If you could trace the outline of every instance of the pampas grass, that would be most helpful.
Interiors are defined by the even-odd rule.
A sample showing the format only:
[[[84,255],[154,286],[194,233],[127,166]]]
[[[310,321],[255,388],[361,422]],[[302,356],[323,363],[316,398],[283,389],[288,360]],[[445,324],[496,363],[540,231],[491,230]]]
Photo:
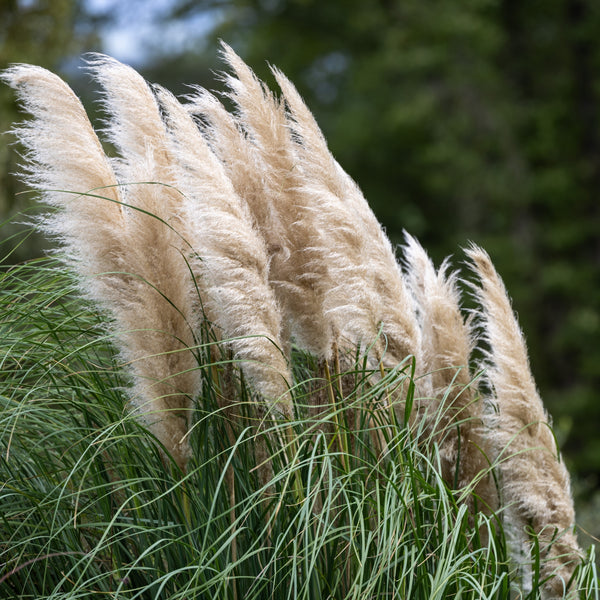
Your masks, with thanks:
[[[471,354],[474,348],[475,336],[469,322],[465,322],[461,311],[457,272],[451,272],[449,262],[445,261],[437,272],[426,252],[415,238],[405,233],[404,259],[406,263],[409,287],[419,308],[422,332],[422,350],[423,370],[430,374],[433,394],[436,402],[427,406],[430,427],[429,436],[439,444],[442,470],[445,480],[459,490],[474,485],[479,504],[478,508],[489,512],[498,506],[497,492],[490,466],[491,450],[484,426],[484,409],[477,383],[469,369]]]
[[[340,348],[354,349],[357,344],[381,346],[376,353],[379,360],[387,353],[391,365],[419,352],[418,332],[413,307],[389,241],[358,188],[333,158],[313,117],[293,86],[279,71],[273,71],[284,95],[279,101],[229,47],[224,45],[222,54],[235,75],[224,75],[229,97],[237,107],[237,128],[204,92],[195,102],[195,109],[208,117],[217,134],[213,137],[231,171],[235,170],[235,161],[230,163],[226,148],[237,147],[241,140],[251,148],[244,153],[255,158],[249,162],[254,166],[259,192],[245,194],[250,205],[260,204],[252,211],[273,250],[271,281],[291,315],[292,331],[301,345],[315,354],[331,359],[332,341]]]
[[[9,382],[0,386],[4,428],[2,473],[19,508],[3,521],[5,545],[14,554],[0,578],[0,588],[25,590],[29,597],[103,593],[180,597],[388,597],[556,598],[597,591],[591,555],[586,563],[574,534],[574,513],[569,481],[529,368],[526,347],[501,280],[484,251],[474,246],[467,252],[480,283],[470,284],[480,307],[477,320],[462,318],[460,277],[446,260],[437,271],[422,246],[407,234],[403,267],[360,190],[331,155],[317,123],[289,79],[273,69],[283,95],[278,99],[226,44],[222,54],[233,73],[224,77],[236,111],[231,115],[212,94],[199,88],[182,104],[164,88],[149,85],[136,71],[108,57],[92,56],[90,69],[103,88],[107,137],[120,156],[107,159],[78,99],[60,79],[38,67],[16,66],[3,74],[34,118],[14,130],[27,149],[27,177],[54,209],[39,225],[62,242],[62,273],[52,260],[14,268],[4,275],[1,301],[18,309],[4,324],[2,364]],[[127,393],[134,412],[121,413],[121,370],[132,380]],[[36,529],[38,505],[56,516]],[[252,423],[257,398],[260,413],[279,417]],[[39,563],[46,569],[41,580],[33,575]],[[179,467],[175,473],[164,467],[172,458]],[[481,364],[471,358],[475,349],[485,356]],[[18,514],[32,520],[18,527]]]
[[[325,312],[319,283],[327,276],[327,266],[315,254],[313,248],[315,228],[311,207],[304,206],[296,196],[299,166],[290,138],[284,106],[266,86],[259,81],[251,70],[227,45],[223,45],[223,56],[235,75],[222,75],[229,90],[227,96],[236,106],[236,120],[234,124],[205,92],[191,98],[193,110],[208,118],[211,125],[209,134],[241,197],[245,199],[266,242],[270,255],[270,267],[269,280],[282,307],[288,331],[300,346],[319,356],[330,357],[335,327]],[[239,170],[239,161],[231,159],[242,154],[247,166]],[[233,146],[242,146],[243,150],[228,151]],[[248,165],[253,171],[248,174]]]
[[[210,319],[221,328],[224,338],[230,339],[235,355],[242,360],[242,367],[257,390],[283,417],[292,418],[293,412],[289,390],[291,378],[281,339],[281,315],[273,291],[268,282],[268,256],[264,241],[253,227],[248,207],[236,193],[221,164],[213,154],[190,116],[174,97],[161,87],[156,90],[164,111],[174,157],[173,167],[178,187],[186,196],[189,239],[196,254],[191,266],[206,289],[205,304]]]
[[[158,106],[150,89],[136,71],[108,57],[95,56],[90,62],[90,67],[103,88],[103,104],[108,115],[105,134],[121,155],[112,162],[118,174],[126,209],[129,236],[127,253],[128,269],[141,280],[137,290],[136,304],[126,319],[131,330],[145,328],[145,332],[136,331],[126,343],[128,358],[144,370],[143,377],[137,377],[134,383],[137,393],[153,400],[162,398],[164,403],[152,408],[160,440],[169,439],[167,451],[177,448],[175,455],[178,465],[183,468],[190,455],[186,439],[192,398],[198,393],[199,383],[197,360],[192,351],[196,344],[194,333],[198,328],[197,282],[192,279],[186,257],[190,252],[185,236],[187,224],[183,197],[173,186],[170,170],[172,159],[167,150],[167,139]],[[178,416],[175,433],[165,435],[161,430],[175,421],[168,413]]]
[[[318,263],[327,265],[327,277],[317,281],[324,299],[325,312],[333,320],[339,338],[337,346],[373,345],[374,356],[388,365],[398,364],[408,356],[414,356],[420,366],[420,343],[415,311],[392,247],[383,230],[358,187],[334,159],[315,120],[291,82],[280,72],[274,69],[274,74],[282,90],[288,111],[289,128],[292,133],[299,174],[295,194],[312,218],[312,250]]]
[[[495,412],[487,417],[489,422],[488,434],[502,480],[503,503],[507,506],[507,527],[513,529],[519,542],[530,531],[535,534],[542,560],[543,598],[563,598],[581,553],[574,531],[575,518],[568,471],[560,457],[555,438],[531,373],[525,342],[513,312],[503,284],[485,251],[473,245],[468,251],[468,255],[480,280],[480,286],[475,288],[475,295],[481,305],[481,321],[483,336],[489,347],[486,360],[487,376],[492,390]]]
[[[150,120],[157,107],[144,91],[144,84],[133,70],[121,67],[129,77],[127,84],[112,91],[116,103],[112,125],[112,139],[128,156],[119,163],[118,173],[130,186],[122,187],[91,126],[82,105],[65,83],[56,76],[42,69],[28,66],[17,66],[4,73],[4,80],[16,89],[25,108],[34,118],[14,130],[28,152],[28,180],[44,193],[45,201],[59,210],[44,217],[40,227],[63,242],[65,262],[80,275],[81,288],[88,297],[104,309],[118,334],[117,344],[134,383],[131,395],[132,404],[179,466],[184,469],[190,454],[185,440],[192,398],[198,390],[197,362],[193,354],[195,325],[191,301],[194,289],[181,249],[181,238],[175,229],[178,225],[179,198],[164,185],[140,184],[136,182],[156,180],[158,154],[164,150],[156,145],[154,130],[140,131],[137,125]],[[127,107],[133,95],[136,101],[136,118]],[[109,61],[105,65],[119,70],[117,62]]]

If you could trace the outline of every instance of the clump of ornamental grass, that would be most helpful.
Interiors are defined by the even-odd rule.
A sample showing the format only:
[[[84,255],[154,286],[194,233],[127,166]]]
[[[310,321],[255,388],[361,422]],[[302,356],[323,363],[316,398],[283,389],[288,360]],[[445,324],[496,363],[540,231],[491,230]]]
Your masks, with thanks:
[[[188,458],[188,448],[185,442],[192,399],[199,389],[194,352],[198,312],[194,304],[194,286],[184,257],[188,248],[182,232],[182,198],[164,178],[166,167],[152,127],[153,110],[158,116],[156,103],[143,100],[144,81],[134,80],[124,90],[141,97],[134,119],[125,98],[115,100],[110,138],[122,153],[121,158],[112,160],[107,157],[79,99],[59,77],[41,68],[25,65],[6,70],[2,77],[16,89],[24,106],[33,118],[17,126],[15,131],[26,152],[25,178],[33,188],[42,191],[45,202],[55,209],[38,220],[39,228],[62,243],[64,264],[79,276],[80,292],[97,304],[118,333],[118,346],[133,382],[131,404],[139,417],[144,419],[183,469]],[[143,184],[148,181],[162,183],[155,185]]]
[[[64,262],[78,274],[82,292],[105,312],[117,335],[117,344],[132,380],[131,403],[137,416],[149,426],[183,471],[189,459],[188,437],[191,402],[200,390],[195,349],[197,333],[205,316],[220,329],[258,391],[279,415],[291,416],[288,365],[280,349],[280,315],[266,277],[267,255],[263,240],[252,227],[246,205],[237,195],[221,166],[181,106],[162,90],[163,108],[171,107],[168,124],[163,121],[160,104],[144,79],[131,68],[109,58],[95,57],[91,62],[92,72],[101,85],[107,117],[105,133],[119,153],[114,159],[106,156],[79,100],[62,80],[46,70],[22,64],[6,71],[2,77],[16,89],[25,109],[34,117],[14,129],[27,152],[27,181],[42,192],[47,204],[60,209],[41,218],[39,227],[62,242]]]
[[[201,391],[195,407],[189,439],[191,456],[185,477],[166,468],[152,432],[126,411],[125,376],[114,333],[105,329],[105,316],[79,297],[77,279],[53,257],[3,269],[0,280],[0,362],[3,374],[0,384],[0,478],[3,484],[0,496],[0,593],[3,597],[85,598],[99,594],[128,598],[414,598],[509,599],[518,590],[519,574],[510,559],[500,511],[473,516],[442,478],[443,458],[435,441],[428,442],[408,414],[415,403],[414,366],[410,359],[383,373],[371,371],[361,351],[348,372],[318,377],[315,358],[297,349],[291,352],[296,384],[291,390],[298,415],[292,424],[296,441],[291,445],[279,431],[283,426],[271,420],[266,430],[273,477],[267,485],[261,481],[253,393],[238,370],[232,370],[230,353],[207,328],[199,338]],[[588,598],[599,598],[592,552],[574,573],[572,585]],[[537,598],[544,583],[543,540],[532,546],[533,565],[531,598]],[[318,389],[332,387],[335,403],[316,417],[311,412],[311,396]],[[406,419],[398,419],[396,411],[376,409],[400,387],[405,391]],[[222,409],[221,396],[235,392],[230,413]],[[386,441],[384,452],[373,445],[373,431]],[[338,380],[353,381],[341,395]],[[477,485],[459,493],[477,495]]]
[[[514,576],[498,514],[478,514],[473,528],[467,508],[441,478],[442,458],[435,444],[422,444],[422,435],[397,418],[394,410],[385,413],[374,408],[400,386],[408,391],[404,406],[414,405],[413,365],[408,361],[382,374],[372,372],[359,352],[349,373],[332,373],[330,381],[315,376],[315,358],[296,349],[292,355],[297,384],[292,391],[299,416],[292,424],[297,439],[292,447],[276,431],[281,425],[271,421],[267,437],[274,476],[266,488],[259,478],[253,393],[242,377],[231,376],[230,358],[207,330],[199,347],[201,385],[190,433],[191,458],[184,478],[166,469],[152,433],[124,410],[127,398],[115,334],[105,329],[104,316],[79,298],[77,280],[52,257],[4,269],[0,281],[1,345],[1,451],[0,594],[4,597],[35,598],[83,598],[98,594],[132,598],[388,598],[510,598]],[[310,414],[310,394],[320,387],[333,386],[336,404],[317,418]],[[592,557],[575,572],[576,587],[598,597]],[[225,390],[235,390],[235,421],[222,408],[219,399]],[[373,429],[386,440],[383,454],[373,447]],[[355,382],[345,395],[339,396],[338,377]],[[534,583],[542,584],[543,558],[534,569]],[[233,472],[233,495],[227,485],[229,469]],[[332,439],[321,432],[326,422]],[[351,409],[354,426],[347,426]]]
[[[107,115],[105,133],[118,155],[108,158],[78,99],[62,80],[37,66],[17,65],[2,74],[33,118],[13,129],[26,149],[26,178],[51,207],[37,225],[62,244],[56,259],[14,267],[3,276],[5,368],[5,466],[21,506],[6,523],[15,525],[18,515],[32,515],[5,538],[18,544],[17,560],[7,558],[0,583],[44,595],[110,593],[132,597],[215,597],[511,597],[572,598],[593,587],[593,561],[584,562],[577,540],[570,484],[530,371],[525,344],[503,285],[486,254],[475,246],[467,252],[479,281],[469,284],[480,308],[475,321],[462,315],[459,274],[445,261],[437,271],[417,241],[407,235],[402,265],[360,190],[331,155],[317,123],[290,81],[273,69],[283,96],[274,95],[228,46],[222,52],[233,74],[224,76],[236,111],[230,115],[213,95],[199,88],[184,103],[112,58],[93,56],[89,68],[100,84]],[[473,363],[472,352],[483,344],[484,361]],[[38,505],[55,516],[40,520]],[[45,565],[39,592],[38,563]]]

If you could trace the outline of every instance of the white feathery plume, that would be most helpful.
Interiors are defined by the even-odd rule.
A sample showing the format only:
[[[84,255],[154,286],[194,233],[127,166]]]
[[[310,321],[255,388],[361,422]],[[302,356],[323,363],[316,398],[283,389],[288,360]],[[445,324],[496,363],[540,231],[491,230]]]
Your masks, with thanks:
[[[162,107],[170,134],[170,148],[174,157],[174,172],[178,187],[187,197],[186,216],[189,226],[189,238],[197,257],[191,264],[204,283],[208,312],[230,342],[236,356],[242,360],[242,368],[254,386],[276,411],[289,418],[294,413],[289,392],[291,377],[286,358],[281,348],[281,315],[273,292],[268,283],[268,253],[264,242],[252,225],[252,218],[247,204],[237,195],[220,162],[213,153],[185,108],[165,89],[155,86]]]
[[[40,67],[29,65],[16,65],[2,72],[1,78],[16,91],[24,110],[31,114],[33,119],[15,126],[12,131],[26,149],[26,162],[23,166],[26,181],[41,192],[46,203],[61,210],[56,214],[46,215],[41,225],[46,232],[58,237],[65,246],[67,259],[76,266],[79,273],[90,275],[122,269],[125,262],[119,252],[118,231],[124,220],[116,178],[81,103],[69,86],[56,75]],[[112,277],[106,275],[87,282],[91,288],[109,285]],[[111,252],[98,251],[106,246]]]
[[[191,326],[185,262],[179,253],[165,241],[171,234],[169,228],[155,218],[124,208],[122,189],[79,100],[60,78],[38,67],[20,66],[5,72],[4,79],[17,89],[26,109],[34,116],[34,120],[17,129],[18,136],[28,149],[30,181],[43,191],[46,201],[62,210],[42,222],[43,229],[58,236],[65,247],[66,260],[81,277],[81,284],[87,296],[111,317],[118,346],[135,383],[131,393],[136,414],[144,421],[181,467],[186,468],[189,450],[185,440],[190,402],[198,387],[197,364],[189,348],[193,343]],[[154,208],[145,204],[139,208],[150,209]],[[156,186],[148,195],[158,192]]]
[[[288,109],[289,126],[295,142],[294,149],[300,166],[298,180],[294,192],[302,204],[310,208],[313,221],[312,226],[318,236],[312,244],[314,253],[328,265],[328,279],[323,281],[322,291],[327,315],[333,318],[342,340],[347,340],[351,345],[372,343],[381,328],[383,337],[377,347],[378,359],[384,358],[385,364],[396,364],[409,356],[415,356],[420,366],[420,332],[416,321],[415,308],[389,240],[357,185],[331,155],[326,142],[313,116],[293,85],[280,71],[272,69],[281,89]]]
[[[501,476],[501,490],[507,510],[507,527],[516,529],[516,537],[520,539],[528,526],[538,536],[542,556],[541,575],[547,579],[543,586],[543,599],[564,598],[567,584],[582,554],[574,532],[575,517],[568,472],[560,457],[555,439],[531,372],[525,342],[512,308],[503,283],[486,252],[474,245],[467,252],[481,285],[474,287],[475,296],[481,306],[481,321],[483,336],[489,347],[486,358],[487,374],[496,405],[494,414],[488,415],[489,443],[493,446]]]
[[[224,165],[237,193],[248,203],[255,222],[266,242],[270,257],[269,282],[274,289],[284,314],[284,324],[300,346],[320,356],[327,356],[331,353],[332,329],[330,321],[324,315],[322,303],[315,281],[324,277],[325,264],[313,260],[311,245],[314,229],[306,214],[306,208],[298,204],[292,191],[295,186],[298,166],[292,150],[284,107],[256,77],[246,64],[224,43],[223,56],[236,75],[225,75],[224,79],[229,88],[228,96],[237,107],[237,119],[230,115],[214,97],[201,90],[191,97],[189,109],[210,122],[205,132],[213,148]]]
[[[186,258],[190,247],[185,238],[184,197],[173,187],[169,167],[171,159],[167,150],[167,140],[158,105],[150,88],[136,70],[108,57],[96,55],[89,61],[90,69],[103,88],[103,103],[108,115],[105,131],[121,156],[113,162],[122,185],[123,197],[127,205],[128,269],[137,278],[131,285],[136,288],[136,304],[118,316],[122,328],[133,331],[124,340],[128,358],[132,361],[137,391],[136,401],[149,416],[153,430],[173,455],[181,466],[185,466],[189,455],[188,433],[192,406],[191,402],[200,385],[200,375],[193,351],[198,321],[196,286],[191,276]]]
[[[483,425],[483,404],[469,368],[469,363],[474,344],[473,336],[468,322],[462,318],[457,272],[451,272],[449,262],[444,261],[437,273],[430,258],[416,239],[405,232],[404,258],[407,271],[407,282],[417,304],[422,333],[422,350],[423,370],[430,374],[433,394],[437,402],[430,406],[426,418],[431,427],[430,436],[439,444],[442,463],[442,473],[447,483],[461,489],[475,483],[474,490],[480,500],[480,507],[489,510],[498,506],[497,492],[489,468],[489,451]]]
[[[185,97],[188,102],[184,106],[191,115],[201,115],[202,119],[196,122],[214,154],[220,161],[237,194],[248,204],[255,226],[260,229],[267,245],[272,247],[270,253],[275,253],[279,250],[276,245],[284,234],[281,224],[272,208],[264,191],[262,172],[264,168],[257,153],[234,117],[213,94],[199,86],[191,86],[195,92]]]
[[[292,329],[303,347],[328,358],[333,339],[348,349],[360,342],[367,345],[373,342],[382,326],[385,340],[381,343],[380,356],[386,351],[390,363],[396,363],[419,351],[418,335],[411,298],[407,293],[392,249],[381,227],[357,187],[333,159],[312,116],[291,85],[280,73],[275,72],[292,115],[291,121],[284,107],[230,48],[224,44],[223,55],[236,76],[225,76],[230,91],[228,95],[237,107],[237,128],[213,98],[204,93],[193,99],[195,109],[210,120],[209,135],[235,184],[234,162],[230,162],[228,149],[249,145],[260,177],[255,176],[254,194],[242,194],[251,204],[258,203],[253,213],[269,244],[278,250],[272,257],[270,280],[296,324]],[[276,223],[274,240],[270,225],[274,218]],[[272,212],[260,208],[266,201]],[[266,213],[272,221],[260,222]],[[324,343],[330,330],[334,337]],[[301,141],[293,140],[292,128],[294,133]]]

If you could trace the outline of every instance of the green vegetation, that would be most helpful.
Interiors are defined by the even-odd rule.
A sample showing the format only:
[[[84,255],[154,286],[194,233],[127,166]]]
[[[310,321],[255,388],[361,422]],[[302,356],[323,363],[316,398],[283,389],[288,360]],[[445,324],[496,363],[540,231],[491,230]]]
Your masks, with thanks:
[[[408,415],[414,399],[410,361],[380,377],[358,362],[347,373],[324,376],[308,355],[294,355],[296,420],[291,427],[262,417],[226,351],[218,352],[208,333],[196,351],[204,389],[196,404],[192,438],[193,458],[185,476],[173,463],[164,465],[153,437],[126,412],[122,371],[103,318],[80,301],[73,276],[55,259],[40,259],[2,271],[0,282],[1,437],[0,460],[0,596],[19,598],[89,598],[98,593],[115,598],[316,598],[507,599],[518,580],[517,570],[507,559],[507,542],[496,515],[477,514],[473,520],[464,503],[472,491],[451,492],[441,479],[436,447],[419,430],[419,423],[409,427],[380,406],[403,384]],[[599,598],[593,548],[573,582],[586,598]],[[539,597],[539,563],[535,562],[531,599]],[[335,403],[323,411],[315,410],[314,399],[330,397]]]

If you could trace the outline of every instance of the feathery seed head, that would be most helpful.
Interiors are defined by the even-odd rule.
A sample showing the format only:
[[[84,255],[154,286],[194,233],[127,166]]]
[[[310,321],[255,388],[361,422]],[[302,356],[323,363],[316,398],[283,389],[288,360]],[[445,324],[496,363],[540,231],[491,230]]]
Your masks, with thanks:
[[[487,416],[490,441],[500,468],[504,500],[513,521],[510,525],[523,530],[528,523],[538,537],[546,558],[542,566],[542,575],[549,578],[544,585],[545,598],[562,597],[563,590],[582,554],[574,533],[574,511],[568,471],[557,453],[556,442],[531,372],[525,342],[502,281],[485,251],[473,245],[466,252],[481,283],[474,290],[481,307],[480,317],[489,351],[485,362],[496,408],[495,414]]]
[[[253,226],[248,207],[237,194],[222,165],[214,155],[185,108],[166,90],[156,87],[157,93],[164,111],[170,134],[170,150],[174,157],[174,172],[177,178],[177,184],[187,198],[186,219],[189,224],[190,241],[200,261],[192,259],[192,268],[205,283],[205,300],[210,317],[221,329],[224,337],[229,340],[236,356],[242,360],[242,368],[258,391],[284,416],[292,417],[292,407],[288,389],[291,379],[286,359],[282,351],[281,328],[281,316],[277,302],[268,281],[268,254],[263,240]]]

